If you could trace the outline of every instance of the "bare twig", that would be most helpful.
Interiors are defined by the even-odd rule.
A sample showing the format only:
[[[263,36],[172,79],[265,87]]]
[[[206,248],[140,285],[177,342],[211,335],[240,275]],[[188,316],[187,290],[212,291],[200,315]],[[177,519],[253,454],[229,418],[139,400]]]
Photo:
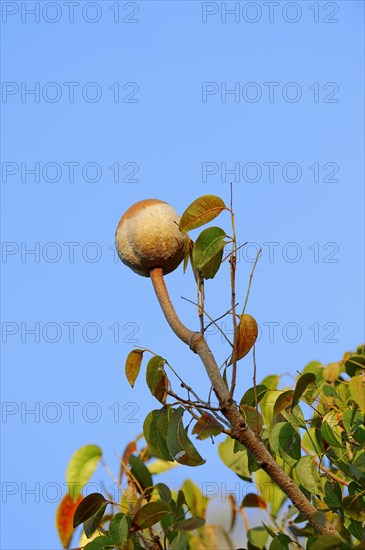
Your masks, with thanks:
[[[253,378],[254,396],[255,400],[256,420],[256,427],[255,425],[256,431],[255,429],[257,437],[259,434],[259,420],[258,401],[257,390],[256,375],[257,369],[256,365],[255,344],[253,347],[253,362],[254,366],[253,373]]]
[[[255,260],[252,270],[250,275],[248,288],[247,291],[244,305],[242,313],[243,315],[245,312],[245,311],[249,296],[252,282],[255,269],[258,261],[262,252],[262,249],[260,248]]]
[[[209,324],[214,324],[216,327],[221,333],[230,345],[233,347],[233,345],[224,332],[216,323],[216,321],[228,314],[227,313],[215,320],[213,320],[211,316],[204,310],[204,314],[211,320],[211,323]],[[181,298],[195,305],[197,305],[196,303],[189,299],[182,296]]]
[[[231,363],[232,361],[232,371],[231,384],[229,394],[229,398],[232,399],[235,391],[237,372],[237,362],[238,340],[239,336],[237,328],[236,305],[236,292],[235,288],[236,266],[236,257],[235,253],[232,253],[229,260],[230,264],[231,290],[231,307],[234,338],[232,356]],[[233,236],[232,238],[234,249],[236,248],[236,242],[235,223],[233,209],[233,187],[231,182],[230,186],[231,194],[230,204],[231,218],[232,232]]]
[[[205,294],[204,279],[200,274],[199,278],[198,295],[198,307],[200,323],[200,331],[203,336],[204,334],[204,306]]]

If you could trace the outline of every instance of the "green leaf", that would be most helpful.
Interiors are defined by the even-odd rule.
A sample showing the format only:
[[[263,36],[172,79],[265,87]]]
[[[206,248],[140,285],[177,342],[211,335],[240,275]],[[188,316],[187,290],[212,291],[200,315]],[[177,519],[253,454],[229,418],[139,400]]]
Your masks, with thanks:
[[[279,442],[279,438],[280,430],[288,423],[284,422],[278,422],[271,427],[269,433],[269,441],[271,450],[276,454],[279,454],[280,445]]]
[[[253,387],[249,389],[248,389],[243,396],[240,402],[240,405],[245,404],[252,406],[255,406],[255,388]],[[262,384],[260,384],[256,386],[257,403],[258,402],[259,403],[265,394],[268,390],[268,387]]]
[[[290,422],[295,429],[299,430],[299,428],[306,429],[307,425],[304,419],[304,417],[301,409],[299,405],[297,405],[293,408],[292,412],[289,408],[284,409],[281,411],[281,415],[289,422]]]
[[[113,518],[110,523],[109,528],[109,534],[114,544],[121,546],[127,541],[129,533],[129,524],[126,516],[121,513],[117,513]]]
[[[85,534],[87,538],[90,538],[95,531],[99,525],[104,515],[108,502],[103,502],[105,503],[101,503],[100,507],[94,515],[85,521],[83,523],[83,527]]]
[[[345,369],[347,374],[352,377],[352,376],[363,373],[365,369],[365,355],[353,355],[347,359],[345,363]]]
[[[222,229],[218,227],[211,227],[202,231],[195,242],[193,253],[193,262],[196,269],[200,270],[218,254],[223,250],[225,243],[224,239],[226,235]]]
[[[80,503],[77,508],[74,515],[73,522],[73,527],[75,528],[93,516],[98,512],[100,508],[104,507],[104,511],[108,501],[99,493],[92,493],[84,498]]]
[[[364,535],[364,530],[362,526],[362,523],[354,520],[351,520],[347,528],[351,535],[355,537],[356,539],[360,541],[363,539]]]
[[[345,515],[353,520],[362,522],[365,521],[365,503],[363,497],[364,496],[360,494],[358,495],[345,496],[342,502],[345,513]]]
[[[221,442],[218,446],[218,452],[221,459],[224,464],[234,472],[242,479],[249,481],[251,481],[251,474],[249,469],[247,449],[234,453],[234,440],[228,436],[225,441]]]
[[[133,476],[137,481],[141,487],[143,491],[149,487],[152,487],[153,484],[152,477],[148,469],[142,461],[138,457],[134,455],[130,455],[129,459],[129,463],[131,467],[131,472]]]
[[[294,391],[292,390],[288,390],[280,394],[275,403],[274,408],[274,414],[275,418],[283,409],[285,409],[291,405],[293,400],[294,395]]]
[[[106,548],[108,548],[112,549],[113,547],[113,542],[109,537],[105,536],[98,536],[86,545],[83,550],[102,550]]]
[[[146,418],[143,425],[143,431],[145,439],[153,454],[160,459],[168,461],[173,461],[167,446],[168,419],[166,407],[159,410],[154,410],[149,413]]]
[[[185,532],[179,532],[177,536],[172,540],[171,546],[171,550],[187,550],[188,546],[188,538]]]
[[[180,231],[186,232],[199,227],[211,221],[223,211],[226,207],[222,199],[213,195],[206,195],[200,197],[190,204],[183,214],[179,225]]]
[[[102,455],[102,450],[97,445],[86,445],[77,450],[72,456],[68,464],[66,472],[66,483],[69,487],[70,496],[75,501],[78,497],[82,489],[90,479],[96,469]]]
[[[330,509],[336,509],[340,507],[342,502],[342,492],[340,487],[338,483],[332,480],[330,481],[326,481],[324,486],[325,494],[324,501]]]
[[[349,382],[349,387],[352,400],[357,404],[363,413],[365,413],[365,380],[363,376],[359,375],[351,378]]]
[[[193,428],[192,433],[197,435],[197,439],[202,440],[209,438],[207,437],[215,436],[221,433],[224,429],[218,421],[211,415],[205,412],[203,412],[201,416],[196,423]]]
[[[152,395],[163,404],[165,404],[167,395],[168,384],[168,380],[165,372],[163,366],[166,361],[162,357],[158,356],[153,356],[149,361],[147,365],[146,374],[146,378],[147,384],[150,390]]]
[[[310,550],[332,550],[336,549],[341,550],[347,550],[347,549],[351,550],[351,546],[343,543],[341,539],[335,535],[323,535],[319,536],[312,546]]]
[[[159,495],[161,500],[167,503],[170,503],[172,496],[171,492],[167,485],[166,485],[162,483],[159,483],[155,485],[155,489],[157,489]]]
[[[181,531],[191,531],[195,529],[199,529],[205,525],[205,519],[201,517],[195,516],[194,516],[184,520],[180,521],[174,526],[174,530]]]
[[[256,527],[252,528],[247,531],[247,538],[250,543],[255,547],[259,549],[264,549],[264,548],[269,536],[265,528],[260,526],[261,527]]]
[[[287,535],[283,534],[279,534],[273,538],[269,547],[269,550],[289,550],[289,544],[293,542]]]
[[[313,458],[309,455],[300,458],[295,468],[296,476],[300,485],[311,493],[323,496],[325,493],[323,490],[320,476],[319,475],[315,464]]]
[[[306,373],[301,375],[298,380],[295,387],[293,399],[292,404],[292,408],[299,403],[299,401],[303,394],[306,390],[310,384],[315,384],[316,382],[316,377],[314,373],[308,372]]]
[[[126,360],[125,369],[126,378],[133,389],[136,380],[140,371],[144,350],[132,350],[128,355]]]
[[[183,268],[183,272],[185,273],[189,262],[189,258],[191,259],[194,246],[194,243],[191,238],[187,235],[186,237],[185,244],[184,257]]]
[[[224,250],[222,249],[209,260],[200,270],[201,275],[205,278],[203,279],[213,279],[220,268],[223,256],[223,252]]]
[[[166,503],[161,501],[155,501],[147,504],[140,508],[134,516],[132,524],[132,531],[142,530],[152,526],[159,522],[165,515],[171,514],[171,510],[170,506]]]
[[[338,415],[337,411],[331,411],[323,418],[321,428],[321,432],[322,436],[328,444],[337,447],[343,447],[342,439],[341,434],[341,428],[337,417]]]
[[[181,406],[178,409],[170,411],[168,423],[167,438],[167,446],[171,455],[178,463],[190,466],[198,466],[205,463],[205,461],[200,455],[188,437],[185,430],[182,421],[184,410]]]
[[[301,445],[300,447],[301,440],[300,436],[297,430],[289,423],[285,423],[280,430],[278,439],[279,447],[279,452],[284,461],[291,466],[295,466],[295,465],[301,456]]]

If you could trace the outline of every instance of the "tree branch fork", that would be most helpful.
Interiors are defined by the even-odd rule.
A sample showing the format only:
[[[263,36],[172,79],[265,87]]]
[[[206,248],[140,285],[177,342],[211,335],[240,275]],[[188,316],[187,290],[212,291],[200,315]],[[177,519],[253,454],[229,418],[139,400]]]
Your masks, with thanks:
[[[204,366],[219,404],[222,413],[231,425],[231,437],[247,447],[255,457],[258,464],[289,498],[294,505],[306,518],[309,522],[321,535],[336,535],[341,540],[339,533],[327,522],[319,523],[318,518],[318,511],[306,497],[295,483],[278,465],[261,440],[247,424],[244,420],[237,405],[233,399],[225,384],[215,359],[202,333],[189,330],[180,320],[169,296],[164,280],[162,268],[156,267],[149,272],[155,292],[161,308],[170,327],[177,336],[195,353],[199,356]]]

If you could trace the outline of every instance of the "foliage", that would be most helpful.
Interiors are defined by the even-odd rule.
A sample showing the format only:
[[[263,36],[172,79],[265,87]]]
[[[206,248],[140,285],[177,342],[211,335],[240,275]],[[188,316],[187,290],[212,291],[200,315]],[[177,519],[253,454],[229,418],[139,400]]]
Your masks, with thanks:
[[[238,503],[232,494],[229,499],[232,530],[241,515],[244,519],[248,550],[305,549],[312,550],[365,548],[363,525],[365,521],[365,393],[364,389],[365,347],[361,346],[354,352],[348,352],[336,362],[326,365],[316,362],[309,363],[298,376],[293,387],[278,388],[280,379],[278,375],[269,376],[236,398],[242,418],[268,450],[282,470],[288,475],[318,511],[316,520],[319,525],[328,522],[339,535],[320,535],[260,466],[250,450],[234,439],[222,407],[212,407],[210,401],[211,391],[203,401],[164,357],[146,349],[131,350],[125,364],[126,377],[132,388],[145,363],[146,383],[158,406],[147,415],[143,427],[143,437],[128,443],[120,460],[121,465],[118,480],[120,497],[116,503],[110,495],[94,493],[82,498],[82,490],[93,474],[103,454],[96,445],[88,445],[75,452],[68,465],[66,479],[72,489],[64,498],[57,511],[56,523],[64,549],[68,548],[75,529],[82,524],[84,532],[78,545],[86,550],[119,549],[123,550],[148,548],[169,550],[235,548],[229,533],[219,526],[206,524],[206,518],[209,499],[190,479],[177,491],[154,479],[168,468],[179,464],[196,468],[205,462],[198,449],[200,439],[219,439],[218,452],[222,462],[242,480],[254,482],[257,492],[248,494]],[[231,283],[234,274],[236,245],[233,213],[220,198],[208,195],[193,201],[181,217],[180,230],[187,232],[211,221],[225,210],[231,212],[232,236],[216,226],[202,231],[195,241],[189,237],[184,266],[190,261],[197,284],[199,317],[208,316],[204,304],[204,280],[214,277],[222,264],[225,245],[232,244],[232,252],[227,256],[231,265]],[[252,349],[257,335],[255,319],[244,312],[248,297],[248,292],[241,315],[237,315],[233,305],[230,311],[236,330],[230,353],[223,365],[226,384],[233,396],[236,363]],[[267,516],[263,524],[248,529],[244,509],[253,507],[266,512]],[[187,395],[176,394],[173,388],[173,376]],[[230,368],[232,376],[230,384],[227,373]],[[145,354],[152,356],[146,361]]]

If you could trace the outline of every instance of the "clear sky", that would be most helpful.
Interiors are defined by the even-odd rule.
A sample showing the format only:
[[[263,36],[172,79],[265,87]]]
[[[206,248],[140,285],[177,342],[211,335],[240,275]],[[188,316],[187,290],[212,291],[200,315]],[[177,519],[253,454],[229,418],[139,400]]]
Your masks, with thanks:
[[[146,197],[169,201],[180,213],[199,195],[216,194],[229,201],[229,182],[233,181],[238,240],[247,243],[238,263],[238,300],[242,306],[255,253],[261,245],[264,253],[257,267],[247,311],[256,317],[262,332],[257,348],[258,380],[271,373],[290,373],[293,377],[309,360],[336,361],[363,341],[363,56],[363,1],[311,2],[84,1],[32,2],[2,1],[2,227],[2,516],[1,547],[8,550],[54,550],[60,548],[53,517],[64,488],[64,473],[69,458],[78,447],[92,442],[101,446],[109,466],[117,472],[116,454],[139,433],[148,410],[158,407],[141,377],[132,391],[124,377],[124,360],[135,344],[150,348],[167,358],[186,379],[205,392],[208,386],[201,364],[170,332],[154,297],[150,281],[133,273],[114,258],[113,245],[116,224],[129,205]],[[163,477],[173,488],[189,476],[199,484],[215,480],[223,489],[235,488],[238,478],[220,463],[214,446],[197,443],[208,463],[199,469],[179,468]],[[190,269],[184,277],[181,267],[166,278],[176,308],[190,328],[198,327],[194,308],[180,296],[195,300],[194,282]],[[207,285],[207,311],[217,316],[229,308],[228,276],[225,270]],[[240,362],[237,399],[252,383],[252,357]],[[207,338],[220,360],[228,354],[218,332]],[[100,465],[93,480],[113,485]],[[227,213],[215,222],[229,230]],[[282,388],[292,380],[288,375],[282,379]]]

